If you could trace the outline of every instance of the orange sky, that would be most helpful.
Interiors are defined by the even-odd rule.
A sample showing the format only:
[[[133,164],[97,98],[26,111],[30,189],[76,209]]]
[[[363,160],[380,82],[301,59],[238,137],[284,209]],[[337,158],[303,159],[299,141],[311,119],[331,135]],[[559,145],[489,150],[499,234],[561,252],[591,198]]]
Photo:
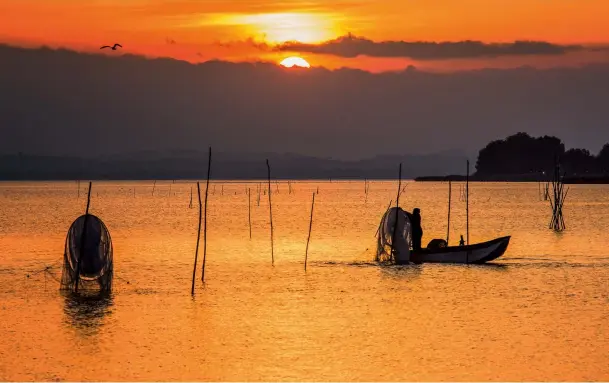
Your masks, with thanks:
[[[81,50],[97,50],[101,44],[120,42],[124,47],[123,52],[153,56],[167,56],[196,62],[210,59],[247,60],[260,59],[278,61],[288,54],[263,52],[247,44],[218,44],[243,41],[249,38],[275,43],[291,40],[314,43],[334,38],[350,32],[376,41],[393,40],[455,41],[469,39],[491,42],[510,42],[516,40],[540,40],[563,44],[569,43],[604,44],[609,42],[609,0],[299,0],[238,0],[232,1],[210,0],[1,0],[0,5],[0,41],[14,44],[63,46]],[[347,60],[336,57],[302,55],[314,65],[333,67],[344,65],[374,69],[398,69],[409,64],[420,65],[412,60],[360,58]],[[607,53],[575,58],[533,58],[534,63],[544,65],[561,60],[567,63],[608,60]],[[517,59],[511,58],[495,65],[500,66],[508,62],[522,63]],[[430,67],[446,65],[446,63],[424,63]]]

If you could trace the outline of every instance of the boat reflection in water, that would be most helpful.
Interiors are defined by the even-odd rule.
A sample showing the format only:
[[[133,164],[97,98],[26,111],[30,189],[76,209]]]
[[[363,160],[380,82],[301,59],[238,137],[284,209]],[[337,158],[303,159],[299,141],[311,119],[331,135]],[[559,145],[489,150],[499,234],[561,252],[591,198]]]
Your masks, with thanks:
[[[409,283],[413,282],[421,276],[423,268],[419,265],[412,265],[388,265],[388,267],[381,267],[380,269],[381,275],[383,279],[390,279],[404,283]]]

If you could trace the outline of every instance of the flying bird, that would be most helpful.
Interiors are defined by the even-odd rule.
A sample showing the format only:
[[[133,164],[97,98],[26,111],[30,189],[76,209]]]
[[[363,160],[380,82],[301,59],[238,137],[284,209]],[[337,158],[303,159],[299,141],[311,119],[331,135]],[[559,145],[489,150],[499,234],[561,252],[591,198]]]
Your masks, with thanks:
[[[116,43],[112,46],[107,46],[109,45],[103,46],[99,49],[109,48],[113,50],[117,50],[116,49],[117,46],[122,48],[122,45],[121,45],[117,43]]]

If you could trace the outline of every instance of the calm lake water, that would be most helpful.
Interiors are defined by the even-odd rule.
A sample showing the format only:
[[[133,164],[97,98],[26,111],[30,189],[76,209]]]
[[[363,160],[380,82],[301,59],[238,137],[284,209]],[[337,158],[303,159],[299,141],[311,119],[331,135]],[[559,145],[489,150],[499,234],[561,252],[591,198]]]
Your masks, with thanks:
[[[275,267],[271,266],[268,196],[262,195],[258,205],[257,182],[215,182],[210,186],[206,278],[204,287],[198,277],[195,298],[190,290],[199,209],[189,207],[192,182],[158,182],[152,196],[152,182],[94,182],[91,211],[105,221],[114,242],[115,278],[113,295],[106,301],[81,301],[58,292],[65,235],[72,221],[86,210],[85,182],[78,198],[77,182],[0,183],[0,380],[105,380],[114,381],[191,380],[370,381],[449,380],[554,381],[609,380],[609,186],[571,185],[564,211],[567,230],[559,235],[549,230],[550,204],[539,199],[538,184],[470,184],[470,235],[472,243],[510,234],[512,239],[506,255],[488,266],[430,265],[383,267],[373,263],[376,227],[390,200],[395,198],[398,182],[371,182],[366,199],[364,182],[314,182],[292,182],[292,195],[286,182],[273,183],[273,217],[275,244]],[[408,183],[400,201],[404,209],[422,208],[424,241],[446,237],[447,183]],[[465,231],[465,203],[459,200],[460,183],[454,183],[450,239],[453,245]],[[307,273],[302,270],[313,191],[317,191]],[[249,238],[247,187],[251,189],[252,239]],[[40,270],[53,265],[49,273]]]

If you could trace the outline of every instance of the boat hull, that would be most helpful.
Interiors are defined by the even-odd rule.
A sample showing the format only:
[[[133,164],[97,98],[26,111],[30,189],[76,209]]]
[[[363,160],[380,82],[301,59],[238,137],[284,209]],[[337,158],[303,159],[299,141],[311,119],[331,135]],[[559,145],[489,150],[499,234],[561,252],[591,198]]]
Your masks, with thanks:
[[[434,249],[424,249],[412,253],[410,257],[411,262],[416,263],[445,263],[468,264],[482,264],[496,259],[504,254],[508,246],[511,236],[499,238],[486,242],[465,246],[456,246]]]

